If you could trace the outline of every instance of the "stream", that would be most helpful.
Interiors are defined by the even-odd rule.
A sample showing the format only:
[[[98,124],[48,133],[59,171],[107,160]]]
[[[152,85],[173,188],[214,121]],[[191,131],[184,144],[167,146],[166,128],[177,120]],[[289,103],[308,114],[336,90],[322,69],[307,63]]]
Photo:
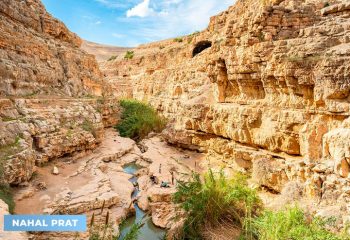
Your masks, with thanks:
[[[138,240],[156,240],[163,239],[165,235],[166,231],[154,225],[150,216],[139,208],[135,201],[134,206],[136,214],[134,216],[127,218],[123,225],[121,226],[120,233],[121,233],[119,239],[123,239],[128,232],[131,228],[134,223],[145,222],[144,226],[140,230]],[[123,166],[124,172],[129,174],[134,175],[136,171],[140,169],[140,167],[134,163]],[[131,178],[130,177],[129,181],[134,184],[139,179],[135,176]],[[138,189],[136,188],[132,195],[132,198],[136,197],[138,193]]]

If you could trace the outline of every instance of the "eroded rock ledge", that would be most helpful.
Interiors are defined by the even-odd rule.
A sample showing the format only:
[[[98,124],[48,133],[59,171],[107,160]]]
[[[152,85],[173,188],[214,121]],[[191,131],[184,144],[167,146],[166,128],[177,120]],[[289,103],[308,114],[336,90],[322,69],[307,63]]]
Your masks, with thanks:
[[[1,151],[0,155],[4,169],[4,175],[6,182],[16,185],[29,181],[36,167],[44,165],[49,161],[68,156],[77,158],[87,154],[97,147],[104,137],[104,128],[114,126],[119,118],[119,105],[117,101],[113,99],[48,99],[4,99],[0,100],[0,145]]]
[[[125,60],[122,55],[118,59],[101,64],[101,69],[106,75],[106,81],[114,84],[115,94],[119,96],[128,93],[130,97],[148,101],[157,109],[172,121],[166,135],[169,142],[180,146],[207,152],[207,166],[214,167],[225,166],[226,170],[235,169],[252,172],[255,182],[279,194],[288,182],[300,182],[304,197],[310,197],[321,204],[337,203],[346,207],[349,197],[349,142],[348,138],[350,109],[349,98],[350,23],[348,1],[328,1],[327,4],[318,0],[288,0],[270,1],[240,0],[233,6],[218,16],[212,17],[208,28],[202,32],[183,37],[182,41],[169,40],[143,45],[135,49],[135,57],[131,60]]]
[[[51,16],[45,9],[40,0],[4,0],[0,2],[0,33],[0,96],[30,96],[39,94],[44,95],[50,94],[75,97],[89,94],[96,95],[101,95],[109,89],[104,87],[101,74],[94,56],[88,54],[80,49],[82,41],[77,35],[69,31],[64,24]]]

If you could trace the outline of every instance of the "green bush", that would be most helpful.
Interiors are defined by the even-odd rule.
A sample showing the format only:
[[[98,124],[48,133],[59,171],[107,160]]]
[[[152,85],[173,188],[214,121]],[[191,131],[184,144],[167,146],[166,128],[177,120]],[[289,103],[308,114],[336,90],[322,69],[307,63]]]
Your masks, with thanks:
[[[113,56],[115,55],[111,56],[108,60],[108,61],[112,61],[116,59],[117,57],[118,56]]]
[[[245,225],[250,223],[244,219],[254,217],[259,211],[261,207],[261,202],[256,192],[248,187],[244,176],[238,175],[230,179],[226,178],[222,172],[215,174],[210,170],[202,179],[197,173],[193,175],[192,181],[188,182],[179,182],[177,186],[177,192],[174,194],[173,201],[181,206],[187,214],[182,234],[182,239],[202,239],[203,230],[208,226],[214,227],[225,221],[229,221],[243,228],[249,228]]]
[[[20,136],[16,136],[13,143],[1,146],[0,147],[0,185],[5,182],[4,175],[4,167],[11,156],[21,151],[20,144],[20,140],[21,140]]]
[[[179,43],[183,42],[183,38],[176,38],[175,37],[174,42],[179,42]]]
[[[334,234],[327,230],[327,226],[332,224],[332,219],[323,219],[315,217],[315,218],[308,220],[307,219],[304,213],[300,208],[296,207],[292,207],[284,210],[276,211],[277,212],[269,211],[264,211],[262,215],[253,220],[251,227],[251,232],[255,235],[256,239],[263,240],[281,240],[287,239],[296,240],[300,239],[307,240],[342,240],[349,239],[347,236],[341,237]]]
[[[123,110],[120,123],[115,127],[119,132],[122,137],[127,137],[131,138],[135,140],[139,140],[147,136],[152,131],[156,132],[160,132],[165,128],[166,122],[164,118],[160,117],[154,109],[150,106],[144,103],[134,100],[121,100],[120,104]]]
[[[13,194],[11,188],[6,184],[0,184],[0,199],[4,201],[8,206],[9,208],[9,212],[12,214],[14,210],[15,206],[15,203],[13,198]]]
[[[126,59],[133,59],[134,55],[134,51],[127,51],[124,57]]]

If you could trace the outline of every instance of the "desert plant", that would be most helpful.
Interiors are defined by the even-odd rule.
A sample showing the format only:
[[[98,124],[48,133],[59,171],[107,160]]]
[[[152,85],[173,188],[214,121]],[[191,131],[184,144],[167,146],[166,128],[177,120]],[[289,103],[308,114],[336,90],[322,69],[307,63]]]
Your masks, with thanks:
[[[1,117],[2,121],[4,122],[8,122],[17,120],[17,118],[10,117],[4,116],[6,117]]]
[[[9,211],[12,215],[15,205],[15,203],[13,198],[13,194],[11,189],[8,184],[2,183],[0,185],[0,199],[2,200],[8,205]]]
[[[121,240],[137,240],[140,232],[140,230],[144,225],[145,224],[141,222],[139,223],[134,223],[128,232]]]
[[[95,130],[96,130],[93,123],[90,120],[86,119],[85,119],[82,124],[81,127],[83,130],[91,133],[95,136]]]
[[[95,221],[95,214],[93,214],[91,220],[90,219],[89,231],[90,229],[89,236],[89,240],[118,240],[116,239],[125,240],[137,240],[140,230],[143,227],[144,223],[137,223],[133,224],[129,231],[128,231],[124,237],[119,237],[113,234],[113,228],[111,224],[110,223],[110,217],[109,212],[108,210],[103,223],[96,224]],[[102,216],[103,211],[103,207],[101,213]]]
[[[122,137],[128,137],[137,140],[139,140],[147,136],[151,131],[157,132],[161,132],[164,128],[166,124],[165,119],[158,115],[156,111],[150,106],[144,103],[134,100],[130,100],[126,99],[119,102],[123,110],[120,123],[117,124],[115,128],[117,129]]]
[[[256,237],[256,239],[263,240],[271,240],[292,239],[317,240],[344,240],[349,238],[339,236],[327,230],[327,226],[332,224],[333,220],[331,218],[325,219],[315,217],[310,220],[307,219],[304,213],[300,208],[296,207],[290,207],[283,210],[277,211],[275,212],[267,210],[262,213],[263,214],[252,221],[251,230]]]
[[[114,55],[112,56],[108,59],[108,61],[112,61],[116,59],[118,57]]]
[[[189,44],[192,43],[193,38],[197,35],[200,34],[200,31],[197,31],[193,32],[194,33],[188,35],[187,41]]]
[[[134,51],[127,51],[124,57],[126,59],[133,59],[134,55]]]
[[[11,156],[17,153],[21,150],[20,145],[21,136],[16,136],[12,143],[6,145],[0,146],[0,184],[5,183],[4,176],[4,167]]]
[[[245,177],[239,174],[232,178],[226,178],[223,172],[215,174],[211,170],[202,178],[197,174],[193,174],[192,180],[188,182],[179,182],[177,186],[177,192],[173,195],[173,200],[176,204],[180,204],[181,208],[187,213],[186,220],[183,228],[182,239],[203,239],[202,233],[205,226],[216,226],[223,222],[228,221],[238,225],[243,228],[251,221],[245,221],[246,218],[253,218],[259,211],[261,207],[261,202],[255,190],[248,188]]]
[[[183,42],[183,38],[177,37],[179,38],[175,38],[174,41],[175,42],[179,42],[179,43]]]

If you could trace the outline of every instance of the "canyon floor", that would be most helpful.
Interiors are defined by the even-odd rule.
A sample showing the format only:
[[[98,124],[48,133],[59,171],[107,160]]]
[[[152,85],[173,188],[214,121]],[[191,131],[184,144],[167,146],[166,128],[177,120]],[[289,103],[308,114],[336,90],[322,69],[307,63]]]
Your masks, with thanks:
[[[123,219],[144,210],[155,225],[168,230],[175,225],[172,219],[178,210],[171,200],[177,181],[190,179],[191,171],[204,172],[210,168],[216,171],[222,169],[227,176],[239,171],[249,176],[249,186],[258,190],[265,207],[275,210],[296,203],[310,216],[331,217],[336,220],[334,232],[339,233],[350,221],[350,0],[344,0],[238,0],[225,11],[210,18],[207,29],[180,37],[141,45],[132,49],[102,45],[84,41],[48,12],[41,0],[0,0],[0,183],[15,190],[16,214],[23,214],[85,214],[97,224],[110,217],[115,235],[120,232],[119,225]],[[126,98],[145,102],[169,122],[161,135],[152,134],[140,142],[120,137],[113,128],[120,122],[123,111],[120,100]],[[89,234],[53,233],[38,233],[30,236],[34,239],[86,239]],[[15,235],[3,233],[0,225],[0,239],[27,239],[30,234],[22,233]],[[0,214],[8,213],[7,205],[0,199]],[[138,165],[136,173],[124,170],[131,165]],[[170,183],[170,188],[160,188],[161,181]],[[133,183],[136,178],[138,185],[137,197]],[[158,178],[158,184],[152,184],[151,176]]]
[[[142,168],[137,172],[140,191],[137,197],[141,209],[151,211],[153,222],[160,227],[166,228],[174,214],[169,197],[174,191],[176,181],[172,184],[172,172],[174,172],[174,178],[178,180],[188,178],[193,170],[200,171],[200,164],[204,158],[204,154],[180,149],[170,146],[159,137],[154,136],[137,144],[133,140],[120,137],[114,129],[107,129],[103,141],[97,149],[83,157],[77,159],[67,158],[61,158],[49,163],[45,166],[37,169],[36,173],[28,185],[17,189],[15,195],[16,206],[15,213],[20,214],[66,213],[73,214],[87,214],[89,221],[93,213],[96,221],[104,221],[107,211],[114,222],[115,235],[119,233],[118,226],[124,219],[133,214],[135,210],[132,204],[132,194],[135,186],[128,180],[134,176],[125,172],[123,167],[134,162]],[[62,234],[54,233],[42,233],[35,235],[34,239],[62,239]],[[159,179],[159,184],[153,185],[150,180],[151,174]],[[170,188],[159,188],[162,181],[169,183]],[[77,237],[64,234],[65,239]],[[80,238],[86,238],[87,234],[81,234]],[[58,173],[53,173],[54,168],[58,168]],[[101,215],[101,208],[104,209]]]

